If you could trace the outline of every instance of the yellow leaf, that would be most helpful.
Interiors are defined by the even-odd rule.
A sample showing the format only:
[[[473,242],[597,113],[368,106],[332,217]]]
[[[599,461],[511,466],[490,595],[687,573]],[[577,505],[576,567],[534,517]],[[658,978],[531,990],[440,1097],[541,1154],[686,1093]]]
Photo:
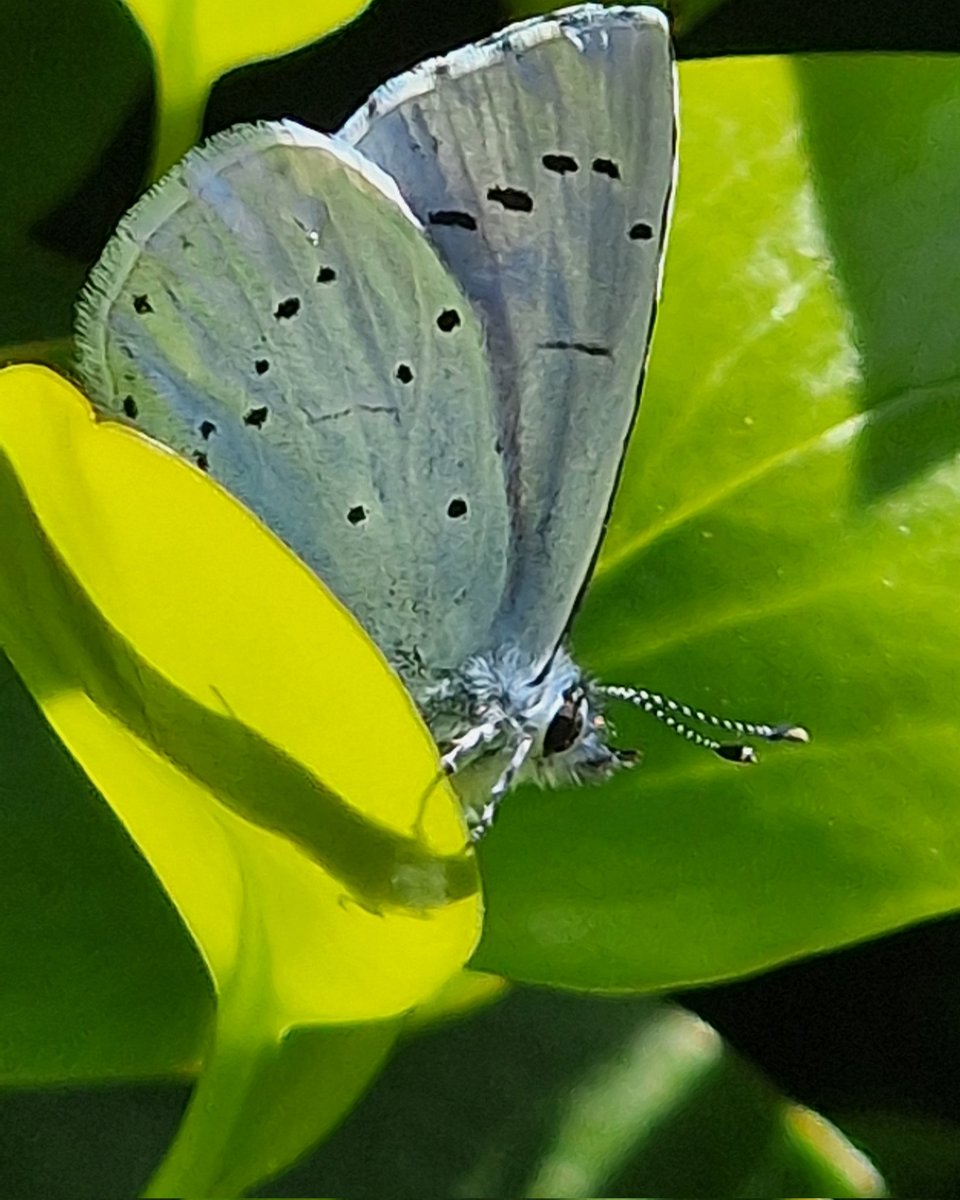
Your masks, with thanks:
[[[81,394],[47,368],[15,365],[0,374],[0,643],[52,726],[122,822],[172,900],[208,965],[218,996],[217,1024],[188,1113],[147,1194],[226,1194],[277,1170],[333,1124],[384,1059],[400,1014],[429,997],[460,969],[477,941],[481,913],[475,865],[457,800],[441,771],[433,742],[398,681],[361,629],[304,565],[243,507],[194,467],[130,429],[98,420]],[[323,1102],[291,1112],[289,1095],[322,1095]],[[316,1047],[334,1051],[334,1074]],[[283,1137],[256,1137],[260,1130],[282,1129]]]
[[[359,627],[307,569],[254,518],[201,472],[128,428],[98,421],[79,392],[43,367],[18,366],[0,373],[0,642],[57,732],[131,833],[201,948],[219,990],[228,986],[254,922],[275,1007],[270,1020],[277,1031],[300,1022],[373,1020],[398,1014],[431,994],[465,962],[477,936],[480,912],[475,869],[456,799],[440,773],[434,745],[397,680]]]

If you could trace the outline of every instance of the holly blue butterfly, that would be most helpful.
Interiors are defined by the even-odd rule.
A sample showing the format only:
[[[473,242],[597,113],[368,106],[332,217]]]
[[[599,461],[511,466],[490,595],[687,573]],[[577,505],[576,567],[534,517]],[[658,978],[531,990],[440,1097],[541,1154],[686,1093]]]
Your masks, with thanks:
[[[78,313],[79,372],[94,402],[193,459],[257,513],[349,606],[405,680],[459,781],[475,839],[489,827],[500,799],[518,777],[559,783],[607,776],[635,756],[608,745],[601,707],[610,696],[638,704],[688,739],[738,762],[753,759],[749,746],[721,744],[687,721],[770,740],[807,740],[803,729],[723,720],[642,689],[603,686],[582,674],[561,643],[596,555],[635,411],[657,300],[676,163],[675,70],[667,23],[657,9],[587,5],[518,23],[495,36],[422,65],[382,86],[334,137],[288,122],[233,127],[187,155],[125,218],[90,277]]]

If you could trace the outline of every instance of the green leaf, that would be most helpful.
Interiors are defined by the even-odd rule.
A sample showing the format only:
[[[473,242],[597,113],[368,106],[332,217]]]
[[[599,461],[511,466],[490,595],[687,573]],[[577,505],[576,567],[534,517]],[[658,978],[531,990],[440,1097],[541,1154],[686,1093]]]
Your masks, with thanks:
[[[0,77],[4,85],[0,132],[7,186],[0,191],[0,363],[34,360],[58,366],[65,358],[57,342],[71,330],[74,299],[109,234],[148,176],[157,177],[198,140],[210,88],[220,75],[244,64],[290,51],[341,27],[365,7],[366,0],[330,0],[314,5],[282,0],[267,7],[252,0],[129,0],[126,8],[112,0],[43,0],[6,0],[0,51]],[[150,124],[157,124],[150,165]]]
[[[857,483],[865,502],[882,497],[952,458],[960,448],[960,406],[956,404],[960,351],[953,318],[960,262],[956,197],[960,194],[960,81],[954,56],[830,56],[799,59],[796,68],[812,166],[826,231],[849,308],[864,375],[858,406],[890,414],[884,422],[866,425],[858,444]]]
[[[186,1078],[197,1070],[213,1013],[212,987],[195,947],[186,939],[175,910],[86,777],[56,739],[5,657],[0,654],[0,912],[0,958],[6,966],[0,976],[0,1025],[3,1029],[0,1084],[19,1087],[139,1078]]]
[[[5,0],[0,48],[0,79],[4,80],[0,125],[5,186],[0,189],[0,363],[7,363],[18,344],[66,335],[71,329],[73,304],[88,268],[141,181],[147,158],[139,161],[123,131],[149,104],[149,56],[135,23],[115,0],[43,0]],[[42,349],[34,344],[18,352],[21,359]],[[120,138],[124,153],[110,157],[110,149]],[[92,186],[91,179],[105,160],[108,164]]]
[[[274,0],[266,10],[260,0],[125,0],[146,34],[154,54],[157,81],[159,126],[154,157],[153,177],[161,175],[197,141],[208,92],[218,77],[233,68],[290,51],[339,28],[364,8],[368,0],[326,0],[321,4],[305,4],[300,0]]]
[[[263,1190],[271,1196],[356,1195],[515,1197],[666,1196],[872,1196],[885,1194],[883,1182],[873,1167],[827,1120],[779,1094],[767,1080],[727,1046],[713,1028],[679,1007],[645,1000],[590,997],[519,989],[504,1002],[469,1020],[404,1044],[344,1126],[307,1161]]]
[[[182,1195],[187,1186],[203,1195],[234,1196],[292,1163],[333,1128],[351,1108],[385,1061],[400,1030],[400,1021],[374,1022],[351,1026],[319,1026],[294,1028],[280,1038],[260,1017],[270,1006],[269,981],[249,953],[243,961],[252,966],[246,986],[234,987],[219,1009],[216,1046],[191,1098],[188,1115],[171,1150],[143,1195],[161,1197]]]
[[[465,970],[454,976],[433,996],[414,1010],[407,1018],[403,1027],[403,1035],[407,1036],[435,1024],[464,1017],[477,1009],[493,1003],[504,995],[508,987],[507,981],[495,976],[469,970]]]
[[[157,1186],[168,1194],[217,1191],[249,1182],[304,1149],[343,1110],[321,1103],[296,1122],[284,1117],[286,1086],[336,1095],[347,1108],[386,1051],[393,1029],[373,1031],[347,1057],[356,1078],[346,1087],[343,1068],[329,1080],[310,1039],[291,1039],[291,1030],[333,1023],[384,1022],[428,998],[461,967],[476,939],[480,915],[476,876],[458,803],[439,767],[436,749],[396,678],[350,616],[273,536],[204,474],[126,427],[97,421],[85,401],[65,382],[42,368],[18,367],[0,374],[0,643],[55,730],[137,844],[203,955],[218,995],[218,1026],[183,1128]],[[284,1139],[257,1140],[251,1128],[285,1121]],[[378,755],[368,753],[366,713],[377,713]],[[32,1062],[38,1029],[26,1024],[22,1054]],[[16,984],[24,992],[40,983],[28,976]]]
[[[890,1184],[890,1196],[956,1196],[956,1184],[960,1174],[960,1127],[957,1123],[937,1116],[909,1111],[906,1105],[898,1109],[880,1110],[859,1108],[843,1115],[844,1128],[879,1164]],[[900,1097],[892,1095],[889,1102],[895,1105]]]
[[[680,38],[695,28],[726,2],[726,0],[670,0],[664,6],[672,17],[674,34]]]
[[[473,965],[505,976],[577,987],[654,990],[736,976],[954,910],[960,901],[960,828],[956,820],[960,754],[952,697],[960,661],[960,466],[954,461],[950,429],[919,418],[953,390],[949,378],[911,379],[912,346],[943,343],[939,327],[916,274],[885,280],[889,289],[901,288],[899,386],[863,414],[863,376],[871,369],[856,349],[854,312],[840,287],[817,204],[794,74],[785,60],[693,62],[681,68],[682,162],[672,241],[648,382],[601,560],[572,633],[580,663],[608,681],[640,684],[730,717],[803,722],[812,730],[812,745],[768,747],[758,767],[734,767],[681,742],[634,710],[610,703],[621,744],[645,745],[644,765],[599,788],[512,797],[481,853],[489,909],[484,939]],[[918,462],[916,440],[938,447],[899,489],[866,502],[859,479],[866,445]],[[925,231],[949,257],[960,243],[960,211],[939,197],[915,212],[911,238]],[[900,136],[926,137],[909,90],[895,93]],[[955,162],[950,143],[928,140],[923,152],[926,179],[938,146]],[[847,60],[845,71],[881,78],[877,63]]]

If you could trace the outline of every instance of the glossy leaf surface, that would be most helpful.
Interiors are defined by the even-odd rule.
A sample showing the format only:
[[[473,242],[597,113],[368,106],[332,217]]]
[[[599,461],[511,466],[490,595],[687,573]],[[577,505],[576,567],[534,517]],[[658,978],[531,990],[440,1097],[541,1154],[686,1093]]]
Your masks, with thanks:
[[[902,228],[933,265],[938,246],[955,255],[960,223],[951,190],[930,187],[910,215],[866,190],[867,229],[856,220],[862,191],[838,173],[868,162],[862,184],[875,183],[884,137],[903,149],[914,101],[927,127],[951,128],[959,86],[945,69],[926,89],[899,88],[896,120],[870,124],[846,155],[834,144],[817,153],[819,189],[832,211],[828,239],[805,141],[804,110],[792,66],[781,59],[693,63],[681,67],[682,140],[680,181],[661,312],[645,393],[602,557],[572,632],[580,663],[608,681],[640,684],[730,717],[805,723],[813,744],[760,748],[761,766],[740,769],[686,745],[623,704],[610,706],[621,744],[645,746],[643,766],[598,789],[516,796],[482,853],[490,913],[476,966],[515,977],[582,987],[660,989],[747,973],[955,909],[960,899],[960,755],[952,705],[960,640],[960,480],[949,423],[934,418],[958,379],[951,309],[931,302],[908,254],[880,254],[883,235],[898,247]],[[878,78],[878,64],[847,59],[844,74],[821,65],[807,81],[842,95]],[[917,149],[926,181],[949,179],[956,169],[950,141],[926,141]],[[897,344],[858,336],[896,288]],[[864,459],[913,464],[907,476],[889,470],[883,488],[863,488]],[[891,389],[864,408],[864,378],[874,378],[880,348]],[[860,286],[844,292],[836,268],[841,258]],[[826,113],[829,94],[803,99]]]

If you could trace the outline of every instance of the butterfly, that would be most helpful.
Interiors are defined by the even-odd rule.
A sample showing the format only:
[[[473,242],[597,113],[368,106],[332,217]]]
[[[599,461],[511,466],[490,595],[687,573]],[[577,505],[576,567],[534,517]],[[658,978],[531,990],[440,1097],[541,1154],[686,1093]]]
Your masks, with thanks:
[[[289,121],[233,127],[191,152],[124,218],[86,285],[77,313],[78,371],[94,403],[194,460],[244,502],[311,567],[360,621],[408,686],[459,781],[474,839],[489,829],[501,798],[520,777],[558,783],[604,778],[636,757],[609,744],[602,708],[611,697],[639,705],[686,738],[736,762],[753,760],[749,746],[722,744],[690,722],[769,740],[807,740],[803,728],[721,719],[641,688],[603,685],[587,677],[563,646],[564,636],[595,561],[635,412],[656,310],[677,158],[674,60],[666,19],[654,8],[585,5],[523,22],[390,80],[332,137]]]

